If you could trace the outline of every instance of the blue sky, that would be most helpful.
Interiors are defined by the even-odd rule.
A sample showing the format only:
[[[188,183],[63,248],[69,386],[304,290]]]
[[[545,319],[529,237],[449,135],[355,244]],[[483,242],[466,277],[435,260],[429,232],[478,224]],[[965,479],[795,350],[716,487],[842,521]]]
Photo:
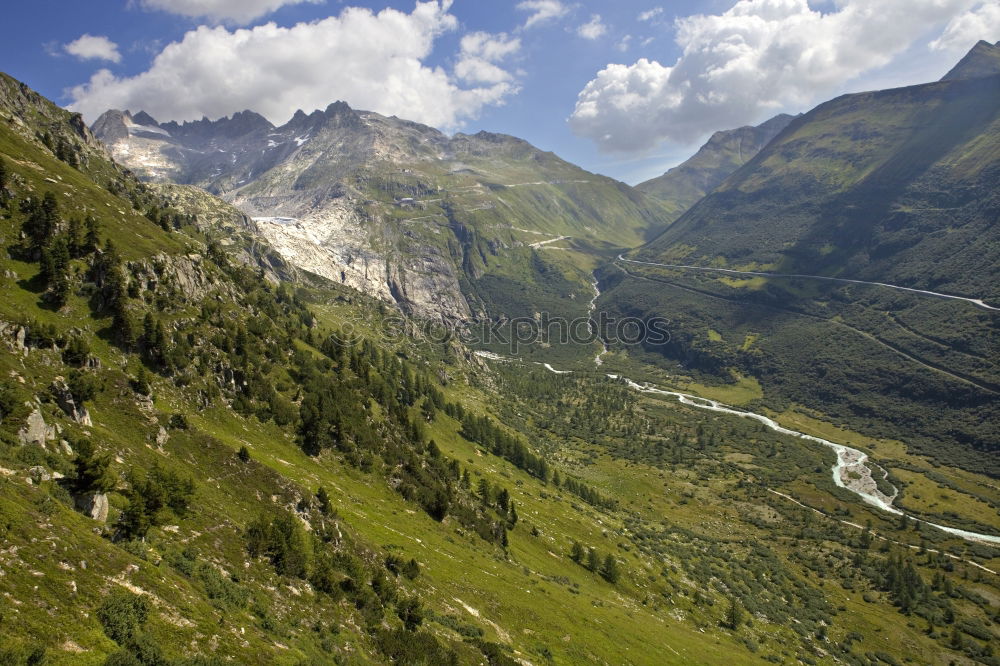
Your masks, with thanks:
[[[781,111],[799,112],[842,92],[909,84],[938,78],[979,39],[1000,40],[1000,7],[992,0],[750,0],[669,1],[463,0],[369,2],[328,0],[37,0],[12,3],[4,10],[10,26],[0,47],[0,68],[60,103],[82,111],[90,122],[105,107],[145,108],[160,120],[216,117],[251,107],[280,124],[299,106],[308,111],[342,98],[353,106],[425,122],[450,132],[487,130],[514,134],[589,169],[633,183],[658,174],[690,155],[713,130],[760,122]]]

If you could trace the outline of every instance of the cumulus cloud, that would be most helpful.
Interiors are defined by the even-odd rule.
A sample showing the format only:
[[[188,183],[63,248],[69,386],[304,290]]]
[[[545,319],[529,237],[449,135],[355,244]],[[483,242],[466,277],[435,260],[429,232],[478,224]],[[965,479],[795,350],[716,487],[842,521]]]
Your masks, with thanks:
[[[980,40],[994,41],[1000,38],[1000,5],[990,0],[972,8],[966,12],[954,17],[948,24],[940,37],[930,43],[931,49],[956,53],[967,51]]]
[[[273,12],[284,6],[306,2],[317,4],[324,0],[140,0],[141,6],[147,9],[158,10],[193,18],[206,18],[219,22],[227,21],[239,24],[247,24],[255,19]]]
[[[588,22],[580,26],[577,30],[577,34],[585,39],[594,40],[598,39],[607,32],[607,27],[603,24],[600,14],[593,14]]]
[[[285,28],[269,23],[249,29],[229,30],[223,27],[200,27],[162,49],[147,71],[131,77],[118,77],[106,70],[99,71],[88,82],[67,91],[73,101],[70,107],[91,121],[108,108],[144,109],[161,119],[186,120],[227,115],[245,109],[254,109],[276,123],[284,123],[298,108],[310,112],[340,98],[356,108],[391,114],[439,127],[454,128],[487,105],[500,103],[517,89],[503,72],[486,69],[514,51],[519,43],[504,36],[473,35],[463,42],[463,79],[476,85],[461,85],[457,77],[442,68],[423,64],[439,35],[458,28],[457,18],[447,12],[451,2],[418,2],[411,14],[388,8],[376,13],[364,8],[345,8],[339,16]]]
[[[983,3],[973,0],[937,0],[928,3],[909,0],[838,0],[827,13],[812,9],[806,0],[740,0],[729,10],[719,15],[695,15],[675,21],[676,40],[683,53],[671,67],[645,58],[630,65],[608,64],[580,93],[569,123],[575,134],[591,138],[605,151],[643,151],[665,140],[690,143],[711,130],[745,124],[781,108],[803,108],[843,89],[844,83],[865,72],[885,65],[928,32],[945,24],[953,17]]]
[[[656,7],[649,10],[640,13],[637,18],[638,20],[643,22],[650,21],[662,15],[664,11],[662,7]]]
[[[118,64],[122,60],[117,44],[104,36],[96,36],[85,34],[77,39],[62,46],[65,52],[81,60],[89,60],[93,59],[110,61]]]
[[[512,81],[513,77],[511,73],[500,67],[498,63],[518,52],[521,46],[520,39],[511,37],[504,33],[494,35],[483,32],[473,32],[462,37],[459,58],[455,66],[455,75],[467,83],[477,83],[498,84]]]
[[[566,15],[570,11],[568,7],[558,0],[524,0],[516,5],[517,10],[531,12],[523,27],[530,28],[534,26]]]

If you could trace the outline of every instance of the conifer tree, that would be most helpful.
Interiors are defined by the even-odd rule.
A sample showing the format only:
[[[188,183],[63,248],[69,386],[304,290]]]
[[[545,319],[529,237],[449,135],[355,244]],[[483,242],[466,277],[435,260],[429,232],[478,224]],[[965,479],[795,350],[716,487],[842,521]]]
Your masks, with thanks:
[[[73,486],[76,492],[81,494],[92,493],[105,493],[114,487],[116,478],[111,469],[111,454],[99,454],[90,439],[80,439],[73,444],[77,456],[74,461],[75,475]]]
[[[97,250],[100,245],[100,240],[99,236],[100,226],[98,219],[92,216],[88,216],[85,220],[85,234],[83,244],[83,253],[88,254]]]
[[[605,558],[600,571],[601,576],[611,583],[614,584],[618,582],[620,575],[619,567],[616,558],[610,553],[608,553]]]
[[[725,626],[734,631],[738,629],[743,620],[743,616],[744,612],[741,603],[734,597],[730,599],[729,605],[727,608],[724,623]]]
[[[600,565],[600,561],[598,555],[596,551],[593,547],[589,547],[587,554],[587,563],[586,565],[589,570],[594,572],[598,571]]]
[[[320,511],[323,515],[328,516],[331,514],[332,510],[331,502],[328,493],[325,488],[325,487],[320,486],[316,493],[316,497]]]

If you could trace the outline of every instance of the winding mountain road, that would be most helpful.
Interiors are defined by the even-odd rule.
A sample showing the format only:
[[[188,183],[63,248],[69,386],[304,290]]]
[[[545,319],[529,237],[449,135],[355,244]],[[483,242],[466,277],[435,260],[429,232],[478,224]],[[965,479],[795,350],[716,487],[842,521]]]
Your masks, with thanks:
[[[987,304],[981,299],[977,299],[884,283],[834,277],[803,274],[789,274],[749,271],[742,271],[731,269],[704,267],[699,266],[666,264],[628,259],[619,254],[616,260],[629,263],[674,269],[705,271],[747,276],[775,278],[787,278],[812,279],[833,282],[866,285],[887,288],[944,299],[957,300],[967,302],[979,308],[991,311],[1000,311],[1000,307],[995,307]]]

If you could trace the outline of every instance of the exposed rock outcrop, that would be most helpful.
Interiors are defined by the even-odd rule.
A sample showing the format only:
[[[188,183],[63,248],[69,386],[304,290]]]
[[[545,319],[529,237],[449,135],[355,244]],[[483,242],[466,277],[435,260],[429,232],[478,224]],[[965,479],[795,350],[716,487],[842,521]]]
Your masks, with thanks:
[[[55,380],[50,388],[50,391],[59,406],[67,416],[80,425],[89,426],[93,425],[89,412],[83,404],[78,405],[70,389],[62,377],[60,377]]]
[[[36,406],[26,419],[25,424],[18,433],[18,440],[22,445],[31,444],[36,444],[41,446],[45,446],[46,442],[55,439],[57,432],[56,427],[46,423],[40,409]]]
[[[98,522],[106,522],[109,510],[109,503],[108,496],[103,493],[90,493],[84,495],[76,496],[75,501],[76,507],[85,515]]]

